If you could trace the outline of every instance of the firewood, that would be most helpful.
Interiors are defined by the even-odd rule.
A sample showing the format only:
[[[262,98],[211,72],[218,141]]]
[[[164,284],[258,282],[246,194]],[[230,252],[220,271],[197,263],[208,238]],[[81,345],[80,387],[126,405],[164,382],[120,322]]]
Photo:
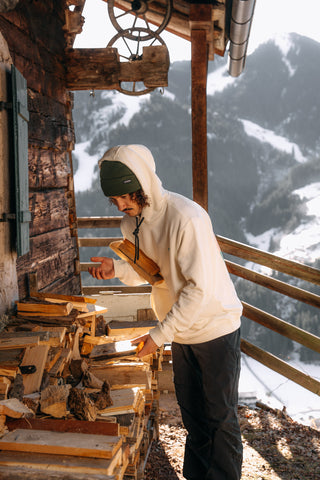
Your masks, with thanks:
[[[33,393],[34,392],[39,391],[46,361],[49,349],[49,345],[40,345],[35,347],[27,348],[21,365],[35,365],[36,369],[35,373],[23,375],[23,379],[25,391],[25,394]]]
[[[136,355],[137,351],[137,347],[131,344],[130,340],[125,340],[121,341],[117,341],[112,343],[101,345],[96,345],[90,354],[90,359],[99,360],[114,358],[123,357],[134,355]]]
[[[160,269],[156,263],[153,260],[146,256],[142,250],[139,251],[139,259],[134,262],[135,254],[135,247],[132,242],[126,239],[122,241],[118,241],[112,242],[108,245],[120,258],[128,262],[135,271],[151,285],[155,285],[159,284],[163,282],[163,278],[160,273]]]
[[[67,407],[67,400],[70,392],[71,386],[69,385],[51,385],[45,389],[41,391],[40,410],[44,413],[50,415],[55,418],[61,418],[66,417],[68,412]]]
[[[23,315],[33,315],[38,314],[42,316],[52,316],[57,315],[62,316],[69,315],[73,308],[73,303],[69,302],[63,304],[45,303],[40,303],[16,302],[17,308],[19,313],[23,313]]]
[[[128,339],[137,337],[146,333],[153,327],[157,326],[159,322],[155,319],[150,320],[134,321],[129,322],[127,321],[118,321],[114,320],[110,321],[107,325],[107,331],[109,336],[118,337],[116,336],[124,337]]]
[[[88,369],[88,364],[86,360],[82,358],[80,359],[72,359],[70,363],[69,364],[69,369],[71,374],[75,381],[75,382],[79,383],[83,376],[87,371]],[[104,382],[101,382],[101,386],[102,384]],[[101,388],[101,387],[102,386],[98,387]]]
[[[68,400],[69,407],[71,411],[75,416],[75,417],[79,419],[91,421],[95,421],[97,416],[97,409],[93,402],[85,392],[83,389],[75,388],[71,388]]]
[[[92,299],[94,298],[80,296],[70,295],[57,294],[53,293],[41,292],[31,291],[30,293],[30,297],[34,297],[38,298],[54,300],[61,300],[65,302],[69,302],[74,303],[72,302],[85,303],[92,303],[92,304],[96,303],[96,299]]]
[[[0,446],[1,450],[36,452],[41,453],[60,454],[100,458],[112,458],[121,446],[122,442],[121,437],[115,437],[104,435],[85,434],[81,434],[66,432],[56,432],[44,430],[30,430],[19,429],[8,433],[0,439]]]
[[[11,398],[13,399],[9,399],[0,401],[0,414],[9,416],[13,418],[19,418],[26,417],[24,418],[33,417],[35,413],[31,410],[25,405],[22,402],[15,398]]]
[[[98,410],[102,410],[113,405],[113,401],[111,396],[110,393],[110,385],[109,383],[106,379],[103,383],[102,387],[100,392],[96,392],[89,394],[90,398],[93,400],[95,406]]]
[[[19,373],[18,373],[13,381],[10,389],[8,395],[9,398],[16,398],[21,401],[22,401],[24,394],[25,390],[23,380],[23,376]]]
[[[82,378],[82,382],[85,387],[97,389],[101,389],[104,383],[103,381],[98,378],[92,373],[90,371],[86,371],[83,376]]]
[[[16,349],[30,347],[34,346],[39,345],[40,340],[39,336],[35,336],[32,338],[26,336],[18,338],[12,336],[12,338],[4,338],[2,335],[0,338],[0,350],[12,349]]]

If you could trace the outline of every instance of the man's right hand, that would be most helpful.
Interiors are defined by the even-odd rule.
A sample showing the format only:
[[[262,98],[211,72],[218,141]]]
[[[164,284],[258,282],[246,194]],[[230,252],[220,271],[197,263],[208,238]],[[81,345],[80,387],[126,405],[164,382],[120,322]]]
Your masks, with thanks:
[[[95,278],[100,280],[104,280],[113,278],[115,277],[114,264],[114,263],[112,258],[104,257],[92,257],[90,262],[100,262],[100,265],[91,267],[88,268],[88,272]]]

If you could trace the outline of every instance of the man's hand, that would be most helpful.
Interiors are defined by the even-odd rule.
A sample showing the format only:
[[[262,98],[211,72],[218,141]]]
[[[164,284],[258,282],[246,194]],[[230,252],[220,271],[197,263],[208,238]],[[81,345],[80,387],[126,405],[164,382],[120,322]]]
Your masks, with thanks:
[[[132,340],[131,343],[133,345],[137,345],[141,342],[145,342],[143,348],[136,355],[140,358],[147,355],[154,353],[158,348],[158,345],[154,342],[149,334],[148,334],[141,336]]]
[[[112,258],[102,257],[92,257],[90,260],[93,262],[101,262],[100,265],[88,268],[88,272],[95,278],[100,280],[104,280],[113,278],[115,277],[114,264],[113,260]]]

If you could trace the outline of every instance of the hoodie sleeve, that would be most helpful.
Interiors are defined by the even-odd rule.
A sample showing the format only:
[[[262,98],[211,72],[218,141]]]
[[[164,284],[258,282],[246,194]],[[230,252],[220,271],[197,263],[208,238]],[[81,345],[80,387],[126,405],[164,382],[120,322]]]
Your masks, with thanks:
[[[123,283],[130,286],[136,286],[141,285],[147,283],[145,279],[140,276],[125,260],[114,260],[114,264],[115,276]]]
[[[216,315],[223,315],[234,308],[233,298],[233,287],[217,242],[210,223],[202,218],[197,217],[190,220],[177,237],[177,246],[175,250],[176,270],[182,278],[182,287],[179,291],[175,302],[160,325],[151,330],[150,334],[155,343],[159,346],[166,342],[171,342],[175,335],[185,335],[190,329],[201,331],[201,318],[206,317],[206,321]]]

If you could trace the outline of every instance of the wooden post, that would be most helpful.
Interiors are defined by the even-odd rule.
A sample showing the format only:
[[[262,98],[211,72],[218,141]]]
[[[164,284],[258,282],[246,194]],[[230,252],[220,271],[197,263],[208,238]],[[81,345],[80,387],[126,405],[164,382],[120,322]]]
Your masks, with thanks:
[[[208,4],[191,4],[190,9],[191,45],[191,89],[192,117],[192,164],[193,186],[193,199],[208,211],[208,190],[207,157],[207,94],[206,90],[207,84],[208,50],[208,33],[212,28],[212,6]]]

